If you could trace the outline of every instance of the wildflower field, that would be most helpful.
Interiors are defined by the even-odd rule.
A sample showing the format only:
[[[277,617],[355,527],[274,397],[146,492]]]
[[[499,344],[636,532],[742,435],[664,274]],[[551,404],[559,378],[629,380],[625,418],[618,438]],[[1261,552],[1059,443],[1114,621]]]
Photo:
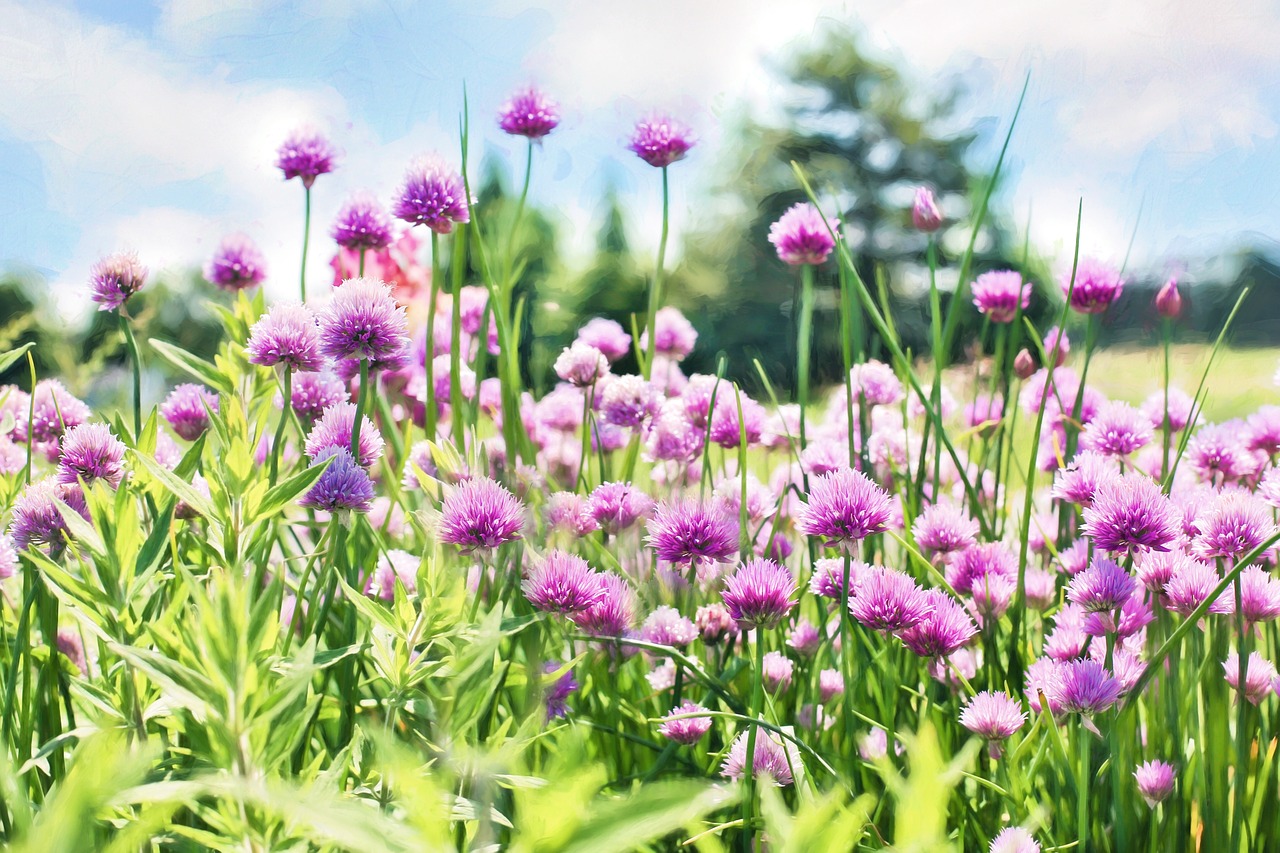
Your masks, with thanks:
[[[817,850],[1280,850],[1278,520],[1280,409],[1273,351],[1245,371],[1222,368],[1230,327],[1196,352],[1172,347],[1184,296],[1171,279],[1148,308],[1158,345],[1137,355],[1099,350],[1100,323],[1124,289],[1124,272],[1077,249],[1037,291],[1017,270],[973,271],[973,239],[950,272],[960,289],[943,301],[934,238],[945,219],[927,186],[903,214],[929,246],[932,360],[905,352],[878,283],[864,281],[826,193],[795,166],[794,185],[806,195],[770,228],[767,247],[795,272],[794,388],[772,382],[759,363],[688,376],[680,365],[699,345],[694,323],[672,305],[665,279],[669,195],[695,139],[674,117],[641,119],[629,144],[664,199],[655,272],[629,326],[597,317],[553,361],[559,383],[538,398],[522,380],[521,225],[529,186],[560,119],[557,104],[533,88],[502,105],[496,130],[463,122],[460,149],[409,164],[402,185],[351,197],[333,223],[312,222],[311,199],[341,162],[325,134],[303,129],[281,143],[275,165],[297,191],[303,266],[294,302],[265,298],[260,251],[245,237],[225,239],[203,272],[224,294],[205,308],[225,329],[213,359],[134,334],[132,306],[147,297],[147,258],[115,253],[85,272],[85,296],[118,325],[133,379],[125,406],[92,410],[56,377],[39,375],[29,346],[0,355],[0,367],[24,366],[30,382],[0,388],[0,631],[0,827],[9,849],[30,851]],[[468,153],[480,135],[502,131],[527,147],[522,195],[493,219],[472,193]],[[841,384],[811,383],[815,273],[837,279]],[[161,365],[187,375],[160,400],[144,395],[143,372]],[[305,268],[307,244],[330,245],[337,277]],[[961,224],[977,237],[1001,163]],[[1039,329],[1023,313],[1046,298],[1054,321]],[[977,339],[957,342],[962,317],[978,315]],[[959,342],[975,358],[948,363]]]

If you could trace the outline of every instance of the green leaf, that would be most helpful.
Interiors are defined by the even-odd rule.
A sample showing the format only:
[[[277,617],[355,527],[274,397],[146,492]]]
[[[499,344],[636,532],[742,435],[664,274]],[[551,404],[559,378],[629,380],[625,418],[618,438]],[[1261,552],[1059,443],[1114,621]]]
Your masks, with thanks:
[[[235,392],[229,380],[210,363],[173,344],[158,340],[151,340],[150,345],[157,354],[174,366],[199,380],[211,388],[228,395]]]
[[[135,459],[171,493],[210,521],[217,521],[219,517],[211,502],[190,484],[149,457],[134,451]]]
[[[8,351],[0,355],[0,374],[7,370],[15,363],[29,350],[35,346],[35,342],[28,342],[20,347]]]
[[[713,812],[729,807],[737,801],[739,795],[733,790],[712,786],[704,782],[673,781],[646,785],[627,798],[592,805],[589,819],[575,834],[564,853],[602,853],[630,851],[677,831]]]
[[[258,520],[269,518],[294,503],[296,499],[313,485],[332,461],[333,456],[308,468],[271,488],[265,495],[255,514]]]

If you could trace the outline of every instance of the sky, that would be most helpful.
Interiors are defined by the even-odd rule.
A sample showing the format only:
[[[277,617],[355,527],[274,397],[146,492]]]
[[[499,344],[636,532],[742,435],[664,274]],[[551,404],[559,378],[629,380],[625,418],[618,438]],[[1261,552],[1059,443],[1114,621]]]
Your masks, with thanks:
[[[920,92],[944,93],[958,80],[966,87],[959,116],[981,133],[972,166],[992,167],[1025,78],[1031,83],[1010,147],[1009,183],[996,202],[1014,223],[1027,223],[1038,250],[1070,260],[1078,204],[1083,201],[1082,253],[1120,262],[1133,239],[1132,263],[1156,270],[1253,238],[1275,239],[1280,183],[1280,4],[1267,0],[1039,0],[1030,4],[952,0],[863,0],[859,2],[732,0],[545,0],[535,5],[502,0],[156,0],[0,2],[0,265],[37,271],[68,304],[82,304],[92,261],[117,249],[135,249],[153,270],[178,270],[204,261],[224,234],[242,230],[263,246],[274,293],[292,293],[301,249],[302,187],[273,168],[274,149],[291,129],[306,122],[324,130],[344,152],[338,170],[315,184],[315,229],[324,234],[348,193],[366,188],[389,200],[409,160],[431,150],[456,160],[464,84],[479,153],[518,169],[524,149],[494,126],[494,113],[511,90],[534,81],[562,103],[563,124],[536,153],[530,198],[551,211],[576,251],[588,247],[605,185],[615,186],[631,213],[638,244],[656,243],[659,190],[655,172],[624,149],[635,118],[661,109],[692,124],[700,143],[673,171],[673,228],[696,223],[722,161],[722,124],[748,110],[767,116],[787,96],[769,67],[833,20],[854,21],[871,52],[898,65]],[[330,250],[318,239],[308,264],[323,268]]]

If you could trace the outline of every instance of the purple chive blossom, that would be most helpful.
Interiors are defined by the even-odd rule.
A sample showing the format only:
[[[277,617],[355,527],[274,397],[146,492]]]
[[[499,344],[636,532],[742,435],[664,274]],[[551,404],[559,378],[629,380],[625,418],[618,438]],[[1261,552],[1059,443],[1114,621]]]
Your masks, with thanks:
[[[1176,510],[1154,481],[1142,474],[1131,473],[1105,481],[1095,492],[1091,504],[1083,513],[1083,532],[1092,539],[1096,546],[1107,551],[1118,552],[1144,549],[1163,550],[1178,536],[1179,526]]]
[[[379,362],[401,360],[409,346],[407,321],[404,309],[397,305],[388,284],[372,278],[353,278],[345,281],[334,290],[332,299],[319,316],[322,354],[333,360],[353,358]]]
[[[797,746],[770,731],[761,729],[756,732],[753,757],[751,761],[753,776],[758,779],[768,779],[772,785],[784,787],[792,785],[796,774],[802,771],[801,757]],[[750,732],[744,731],[733,742],[721,768],[721,775],[729,779],[742,780],[747,772],[747,752]]]
[[[255,242],[245,234],[237,233],[224,238],[210,259],[204,264],[203,273],[206,280],[225,291],[236,292],[261,285],[266,275],[266,261]]]
[[[283,173],[286,180],[301,178],[304,187],[310,188],[319,175],[332,172],[335,167],[337,152],[327,139],[313,128],[305,127],[296,130],[287,137],[277,151],[276,165]]]
[[[1274,620],[1280,616],[1280,581],[1272,576],[1264,569],[1254,564],[1245,568],[1240,575],[1241,599],[1240,610],[1247,624],[1251,625],[1261,622]]]
[[[308,429],[321,418],[325,410],[334,405],[348,400],[349,392],[344,383],[334,375],[324,372],[300,372],[294,377],[292,392],[292,407],[304,428]]]
[[[930,597],[910,576],[898,571],[874,565],[871,570],[860,576],[857,595],[849,601],[849,611],[859,623],[869,628],[886,633],[895,633],[916,626],[928,616],[934,606]]]
[[[927,507],[915,521],[912,527],[912,533],[918,545],[928,552],[944,554],[965,550],[975,544],[979,531],[979,525],[962,508],[950,503],[937,503]]]
[[[838,696],[843,695],[845,688],[843,676],[837,669],[824,669],[819,674],[819,690],[821,701],[825,703]]]
[[[901,631],[898,636],[906,647],[922,658],[938,660],[949,656],[967,644],[977,634],[977,627],[964,607],[945,591],[938,589],[931,589],[924,592],[925,605],[928,609],[927,614],[914,625]]]
[[[18,569],[19,563],[18,553],[11,536],[6,533],[0,533],[0,580],[6,579],[15,575]]]
[[[123,465],[125,445],[115,437],[108,426],[102,423],[79,425],[68,430],[60,442],[61,457],[58,464],[57,480],[65,484],[74,484],[81,480],[87,485],[99,480],[105,481],[113,488],[118,486],[123,476]]]
[[[1267,470],[1260,480],[1258,485],[1257,494],[1260,499],[1273,508],[1280,508],[1280,467],[1274,467]]]
[[[1236,423],[1208,424],[1198,429],[1187,445],[1185,460],[1202,480],[1217,485],[1238,479],[1254,471],[1253,459],[1243,439],[1242,431]]]
[[[376,495],[373,483],[366,470],[357,464],[348,450],[337,447],[328,447],[312,461],[314,465],[332,459],[328,466],[300,502],[302,506],[334,513],[355,512],[369,513]]]
[[[1177,278],[1170,278],[1158,291],[1154,301],[1154,306],[1158,314],[1169,319],[1176,319],[1182,312],[1182,298],[1178,288]]]
[[[188,383],[175,386],[160,407],[160,412],[177,435],[188,441],[194,441],[207,430],[210,420],[210,412],[218,412],[218,396],[202,385]]]
[[[1019,305],[1024,310],[1028,307],[1032,289],[1031,283],[1024,284],[1021,274],[1011,270],[987,272],[981,275],[970,285],[974,306],[993,323],[1011,324],[1017,315]]]
[[[1018,731],[1027,720],[1020,703],[1004,693],[984,691],[971,698],[959,714],[959,723],[970,731],[989,741],[997,741],[1006,739]]]
[[[647,642],[682,649],[691,644],[700,634],[692,621],[682,615],[675,608],[664,605],[655,609],[644,621],[640,629],[640,637]]]
[[[798,531],[806,535],[822,537],[828,546],[855,542],[885,530],[892,515],[892,503],[887,493],[860,471],[844,468],[811,481],[808,499],[795,521]]]
[[[1154,593],[1161,593],[1181,562],[1191,560],[1185,554],[1177,550],[1145,552],[1139,555],[1135,562],[1136,575],[1146,589]]]
[[[1056,473],[1052,494],[1054,498],[1085,507],[1091,505],[1095,493],[1102,483],[1115,478],[1120,474],[1116,461],[1106,456],[1090,451],[1085,451],[1078,454],[1065,469],[1061,469]]]
[[[764,686],[767,692],[774,694],[784,691],[790,686],[794,671],[794,663],[780,652],[774,651],[764,655],[761,677]]]
[[[615,534],[630,527],[652,510],[655,502],[646,494],[629,483],[602,483],[593,490],[587,500],[587,510],[600,528],[611,534]]]
[[[691,353],[695,347],[698,335],[692,324],[678,308],[667,306],[658,310],[655,315],[654,325],[656,330],[656,353],[666,356],[677,362],[681,361]],[[648,329],[640,336],[640,346],[643,350],[648,351]]]
[[[934,194],[929,187],[916,187],[911,214],[912,224],[917,230],[929,233],[936,231],[940,228],[944,220],[936,202]]]
[[[1247,428],[1247,445],[1249,449],[1263,453],[1270,457],[1280,451],[1280,406],[1268,405],[1260,407],[1257,411],[1246,418]]]
[[[737,448],[742,442],[742,436],[745,431],[747,446],[758,444],[762,436],[767,415],[763,406],[739,390],[736,394],[732,386],[726,386],[717,397],[711,420],[709,436],[713,442],[727,449]]]
[[[351,443],[357,405],[347,402],[341,402],[329,407],[307,435],[304,452],[315,462],[330,448],[351,448]],[[357,462],[366,469],[370,468],[381,458],[384,448],[384,441],[372,421],[366,416],[362,416]]]
[[[389,602],[394,600],[395,585],[398,580],[409,596],[415,594],[417,586],[417,573],[421,563],[421,557],[402,550],[390,549],[380,558],[374,571],[370,573],[363,590],[365,594]]]
[[[1029,831],[1021,827],[1008,827],[1003,830],[992,840],[988,853],[1041,853],[1041,847]]]
[[[1148,444],[1152,438],[1152,427],[1148,418],[1138,409],[1124,402],[1112,401],[1103,405],[1081,433],[1080,445],[1083,450],[1091,450],[1108,456],[1125,457]]]
[[[651,166],[663,168],[684,158],[695,142],[691,130],[683,124],[669,117],[662,115],[639,121],[636,125],[628,148]]]
[[[536,88],[532,86],[515,93],[501,108],[498,115],[499,127],[507,134],[524,137],[533,141],[540,141],[558,126],[560,120],[559,105]]]
[[[631,375],[615,376],[605,388],[601,403],[601,417],[605,423],[624,428],[638,428],[657,413],[661,400],[661,393],[641,376]]]
[[[545,697],[548,721],[565,717],[568,713],[567,698],[580,687],[574,678],[571,668],[558,677],[547,691]],[[557,672],[564,664],[554,661],[547,661],[544,665],[543,670],[545,674],[551,674]]]
[[[1151,605],[1141,593],[1128,598],[1121,607],[1118,618],[1113,612],[1091,612],[1086,615],[1083,623],[1085,631],[1092,636],[1099,637],[1113,633],[1122,638],[1133,636],[1147,625],[1154,621],[1155,615]]]
[[[396,217],[413,225],[424,225],[437,234],[451,234],[455,223],[469,223],[469,204],[461,176],[447,166],[438,155],[430,155],[417,160],[409,167],[393,205],[392,212]]]
[[[1016,555],[1003,543],[996,542],[977,545],[953,555],[947,566],[946,578],[948,582],[957,593],[969,594],[982,587],[984,579],[991,577],[998,577],[1016,580],[1018,560]]]
[[[625,332],[622,326],[615,321],[604,318],[596,317],[584,324],[578,331],[576,340],[599,350],[610,362],[614,362],[626,355],[631,350],[631,336]]]
[[[1253,495],[1243,491],[1232,490],[1219,493],[1195,523],[1199,533],[1194,544],[1195,553],[1201,557],[1238,559],[1259,546],[1276,532],[1269,507]]]
[[[368,192],[357,192],[351,196],[339,211],[331,231],[331,236],[338,245],[346,249],[357,252],[367,250],[379,251],[386,248],[392,243],[394,236],[393,226],[389,215],[374,195]]]
[[[732,639],[738,635],[738,626],[730,614],[728,608],[716,601],[699,607],[695,614],[695,622],[704,643],[710,646],[715,645],[725,638]]]
[[[794,204],[770,227],[768,240],[774,245],[780,261],[793,266],[821,264],[826,260],[836,245],[832,233],[838,233],[839,220],[825,218],[815,206],[806,202]]]
[[[708,711],[705,707],[686,699],[679,707],[673,708],[658,729],[661,735],[677,743],[684,745],[692,745],[701,739],[710,730],[713,721],[711,716],[686,716]]]
[[[1222,580],[1215,567],[1209,564],[1187,557],[1176,565],[1170,578],[1164,585],[1163,602],[1167,609],[1182,615],[1189,615],[1205,601]],[[1234,602],[1230,593],[1223,593],[1209,607],[1207,612],[1215,614],[1231,614],[1234,610]]]
[[[1051,698],[1063,711],[1091,716],[1112,707],[1122,694],[1122,685],[1101,664],[1092,660],[1073,660],[1058,665],[1059,682],[1050,686],[1053,691]]]
[[[1089,568],[1073,577],[1067,588],[1067,599],[1089,613],[1111,612],[1120,608],[1138,589],[1138,582],[1116,563],[1104,557],[1095,556]]]
[[[559,378],[577,387],[584,388],[592,386],[601,378],[609,374],[609,361],[601,351],[588,344],[578,341],[563,350],[554,363],[554,370]]]
[[[246,350],[250,363],[265,366],[283,365],[289,371],[321,371],[326,363],[320,352],[320,333],[315,315],[307,306],[297,303],[276,304],[252,326]]]
[[[816,652],[821,643],[822,636],[818,628],[806,618],[801,617],[787,634],[787,645],[803,657],[810,657]]]
[[[122,252],[105,257],[94,264],[91,270],[90,283],[92,300],[100,306],[98,310],[116,312],[122,308],[130,297],[144,286],[148,270],[141,263],[135,252]]]
[[[88,406],[73,395],[57,379],[46,379],[36,383],[30,423],[26,424],[26,411],[17,423],[15,430],[17,439],[24,441],[29,437],[37,443],[56,442],[65,431],[86,422],[92,414]]]
[[[635,620],[636,606],[635,593],[625,579],[615,573],[603,573],[599,579],[600,597],[589,607],[584,610],[570,614],[570,618],[578,628],[590,635],[600,637],[621,637],[631,630]]]
[[[890,366],[875,360],[871,360],[854,366],[850,373],[851,386],[857,399],[871,406],[889,406],[898,403],[904,395],[903,385]]]
[[[1265,698],[1273,693],[1273,685],[1277,678],[1277,671],[1274,665],[1255,651],[1249,654],[1245,676],[1244,696],[1250,703],[1257,705]],[[1239,693],[1239,672],[1240,662],[1237,652],[1230,652],[1223,665],[1227,683]]]
[[[1194,399],[1181,389],[1170,387],[1167,393],[1167,408],[1166,403],[1165,391],[1161,390],[1151,393],[1140,408],[1154,429],[1162,429],[1167,418],[1171,432],[1181,432],[1190,421],[1194,408]]]
[[[1149,807],[1153,808],[1168,797],[1174,788],[1175,779],[1174,768],[1167,763],[1157,760],[1152,760],[1137,766],[1133,774],[1140,794]]]
[[[544,514],[544,520],[549,530],[563,530],[575,537],[580,537],[596,530],[600,527],[588,510],[586,500],[583,496],[569,492],[556,492],[549,497]]]
[[[63,503],[87,517],[87,510],[84,497],[79,487],[58,483],[51,477],[29,484],[13,503],[9,534],[14,545],[19,551],[38,546],[46,546],[47,553],[53,556],[60,555],[71,535],[57,504]]]
[[[602,598],[601,575],[582,558],[559,550],[552,550],[540,561],[536,562],[522,583],[522,589],[529,602],[538,610],[563,614],[578,613],[589,609]]]
[[[1061,281],[1063,294],[1070,294],[1071,307],[1078,312],[1088,314],[1101,313],[1120,297],[1124,284],[1119,272],[1110,267],[1095,260],[1086,259],[1080,261],[1075,272],[1073,288],[1070,272],[1066,273]]]
[[[787,568],[769,559],[753,559],[741,565],[734,574],[726,578],[723,599],[730,616],[740,624],[760,629],[774,626],[790,612],[795,603],[790,599],[796,588],[795,579]]]
[[[675,564],[693,564],[726,561],[737,554],[739,533],[737,519],[722,511],[718,504],[703,504],[693,499],[686,498],[659,504],[647,524],[647,544],[653,548],[659,559]]]
[[[453,489],[444,499],[441,512],[440,537],[443,542],[458,546],[464,553],[495,548],[502,544],[519,538],[523,523],[523,505],[501,485],[489,478],[476,478],[465,482]]]

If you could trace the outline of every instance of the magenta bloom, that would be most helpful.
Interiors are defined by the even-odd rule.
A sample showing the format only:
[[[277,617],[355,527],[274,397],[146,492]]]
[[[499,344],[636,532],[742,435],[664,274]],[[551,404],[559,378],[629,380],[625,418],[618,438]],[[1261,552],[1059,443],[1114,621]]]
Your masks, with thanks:
[[[1006,827],[993,839],[988,853],[1041,853],[1041,847],[1029,831],[1021,827]]]
[[[1176,565],[1171,576],[1163,587],[1164,605],[1170,610],[1183,615],[1189,615],[1211,595],[1222,579],[1214,566],[1188,558]],[[1210,604],[1207,612],[1217,614],[1231,614],[1234,610],[1233,597],[1229,591],[1221,595]]]
[[[58,506],[62,502],[87,518],[88,513],[83,494],[78,486],[61,484],[50,477],[32,483],[26,487],[13,503],[9,534],[15,547],[20,551],[35,546],[45,546],[49,556],[59,556],[72,536]]]
[[[648,522],[646,543],[654,549],[659,559],[675,564],[691,564],[726,561],[737,554],[739,533],[737,519],[727,514],[716,504],[701,504],[692,497],[659,504]]]
[[[962,508],[950,503],[937,503],[927,506],[915,521],[912,527],[913,536],[920,547],[929,552],[945,554],[964,550],[974,545],[979,532],[979,525]]]
[[[392,243],[394,235],[392,222],[386,211],[373,194],[366,192],[357,192],[351,196],[339,211],[330,235],[339,246],[355,252],[367,250],[379,251],[385,249]]]
[[[441,541],[458,546],[465,553],[496,548],[503,543],[519,538],[523,523],[523,505],[501,485],[489,478],[477,478],[466,481],[455,488],[445,497],[442,507],[439,533]]]
[[[1116,563],[1102,556],[1095,556],[1089,568],[1073,577],[1067,587],[1067,599],[1087,612],[1111,612],[1120,608],[1138,589],[1138,582]]]
[[[499,126],[507,134],[524,137],[538,142],[558,126],[560,119],[558,104],[531,85],[526,89],[516,92],[500,109],[498,117]]]
[[[814,205],[806,202],[795,204],[770,226],[769,241],[775,246],[778,256],[783,262],[793,266],[822,264],[836,246],[832,233],[838,233],[839,220],[825,218]]]
[[[822,537],[828,546],[857,541],[885,530],[892,515],[892,503],[887,493],[860,471],[845,468],[817,478],[810,483],[810,493],[796,520],[797,529],[805,535]]]
[[[308,307],[299,303],[283,303],[274,306],[252,326],[246,350],[250,363],[266,366],[282,365],[290,371],[321,371],[325,363],[320,351],[320,333],[316,317]]]
[[[554,364],[554,370],[561,379],[577,387],[583,388],[592,386],[601,378],[609,373],[609,361],[601,351],[590,345],[577,340],[570,346],[565,348],[557,358]]]
[[[1138,409],[1120,401],[1111,401],[1102,406],[1085,428],[1080,437],[1081,449],[1094,451],[1108,456],[1125,457],[1148,444],[1152,438],[1152,427],[1149,419]]]
[[[887,406],[896,404],[902,399],[904,392],[903,385],[890,366],[875,360],[871,360],[861,364],[854,365],[850,374],[852,388],[857,399],[871,406]]]
[[[393,215],[413,225],[425,225],[438,235],[451,233],[455,223],[469,223],[469,206],[464,183],[460,175],[449,168],[437,154],[418,159],[409,167],[392,208]]]
[[[1095,260],[1086,259],[1079,262],[1076,270],[1073,289],[1070,273],[1066,274],[1062,281],[1063,294],[1070,294],[1071,307],[1081,313],[1090,314],[1103,312],[1120,297],[1125,283],[1116,270]]]
[[[670,740],[683,745],[691,745],[697,742],[710,730],[713,721],[710,716],[684,716],[708,711],[708,709],[686,699],[679,707],[674,708],[659,727],[659,733]]]
[[[636,606],[635,593],[625,579],[615,573],[602,573],[599,578],[600,596],[593,604],[584,610],[569,614],[570,618],[578,628],[591,635],[601,637],[621,637],[630,631],[635,620]]]
[[[653,499],[629,483],[603,483],[593,490],[587,501],[587,511],[601,528],[612,535],[631,526],[650,511],[655,506]]]
[[[1264,569],[1255,565],[1250,565],[1242,570],[1240,577],[1241,595],[1241,612],[1246,622],[1251,625],[1260,622],[1271,621],[1280,616],[1280,582]]]
[[[699,607],[695,614],[695,623],[705,644],[712,646],[727,638],[732,639],[738,635],[738,626],[723,603],[713,602]]]
[[[971,291],[975,307],[992,322],[1005,324],[1012,323],[1017,315],[1019,305],[1024,310],[1028,307],[1032,288],[1030,283],[1024,284],[1020,273],[1010,270],[988,272],[978,276],[971,286]]]
[[[148,271],[141,263],[135,252],[122,252],[105,257],[92,266],[90,281],[92,300],[99,305],[99,311],[119,311],[131,296],[143,287]]]
[[[92,414],[89,407],[73,395],[57,379],[47,379],[38,381],[34,394],[34,401],[29,401],[33,408],[30,424],[26,424],[26,412],[15,424],[16,439],[25,441],[30,433],[31,439],[37,443],[53,442],[59,439],[65,431],[86,422]]]
[[[626,355],[631,350],[631,336],[625,332],[621,325],[615,321],[606,318],[596,317],[584,324],[578,331],[576,340],[596,348],[612,363]]]
[[[308,434],[304,449],[313,462],[318,461],[329,448],[344,448],[350,450],[357,406],[346,401],[330,406]],[[383,454],[384,442],[373,422],[366,416],[362,416],[357,462],[367,469],[372,467]]]
[[[777,734],[760,728],[756,733],[752,762],[752,776],[759,779],[767,779],[776,786],[786,787],[792,785],[795,777],[803,768],[798,748],[789,741],[783,741]],[[722,777],[738,780],[744,779],[746,773],[748,740],[751,732],[744,731],[733,742],[721,768]]]
[[[1154,304],[1157,313],[1168,319],[1176,319],[1182,312],[1182,298],[1179,292],[1177,278],[1170,278],[1160,289],[1155,297]]]
[[[405,310],[397,305],[388,285],[376,279],[357,278],[347,280],[334,290],[332,299],[319,316],[322,354],[334,360],[351,358],[383,363],[394,363],[396,367],[406,357],[409,341]]]
[[[667,306],[660,309],[655,313],[656,345],[655,351],[677,362],[681,361],[693,351],[698,335],[692,324],[678,308]],[[641,333],[640,342],[641,349],[648,350],[648,330]]]
[[[1154,429],[1162,429],[1167,417],[1171,432],[1179,432],[1185,428],[1190,421],[1194,407],[1194,401],[1187,393],[1176,387],[1170,387],[1168,391],[1167,408],[1164,389],[1153,392],[1144,402],[1141,409]]]
[[[1175,781],[1174,770],[1172,766],[1162,761],[1152,760],[1137,766],[1134,775],[1139,792],[1148,806],[1153,808],[1169,796],[1173,789]]]
[[[898,636],[905,646],[922,658],[938,660],[950,656],[967,644],[977,632],[977,627],[963,606],[943,590],[931,588],[924,593],[928,613],[914,625],[901,631]]]
[[[734,574],[726,578],[723,599],[730,616],[740,624],[757,628],[773,627],[787,615],[795,604],[790,598],[796,590],[796,581],[787,568],[769,559],[753,559],[741,565]]]
[[[57,480],[65,484],[73,484],[82,481],[87,485],[99,480],[105,481],[113,488],[118,486],[124,474],[123,465],[125,445],[115,437],[108,426],[102,423],[79,425],[68,430],[60,442],[61,457],[58,465]]]
[[[245,234],[237,233],[224,238],[203,269],[204,278],[224,291],[236,292],[260,285],[266,276],[266,261],[255,242]]]
[[[206,431],[209,425],[210,412],[218,412],[218,396],[200,384],[186,383],[175,387],[160,407],[160,412],[177,435],[188,441],[193,441]]]
[[[18,569],[19,561],[17,550],[10,535],[6,533],[0,533],[0,580],[6,579],[15,575]]]
[[[944,220],[931,189],[924,186],[916,188],[911,212],[912,224],[916,229],[927,233],[932,233],[940,228]]]
[[[948,563],[946,573],[947,581],[957,593],[969,594],[985,586],[984,580],[991,577],[998,577],[1006,579],[1017,579],[1017,557],[1007,546],[1000,542],[978,544],[954,555]]]
[[[1050,685],[1053,692],[1049,697],[1064,711],[1070,713],[1075,712],[1090,716],[1106,710],[1116,703],[1123,691],[1121,683],[1107,671],[1102,664],[1092,660],[1075,660],[1058,664],[1058,683]]]
[[[394,601],[395,583],[399,581],[409,596],[415,594],[417,586],[417,573],[421,563],[421,557],[402,550],[390,549],[380,558],[374,571],[370,573],[363,590],[365,594],[389,602]]]
[[[641,376],[631,375],[613,377],[605,387],[601,403],[601,416],[605,423],[628,428],[637,428],[657,413],[661,400],[661,393]]]
[[[1251,652],[1248,659],[1245,676],[1244,696],[1250,703],[1257,705],[1265,698],[1273,693],[1273,685],[1277,678],[1277,671],[1274,665],[1256,652]],[[1230,686],[1240,692],[1239,679],[1239,671],[1240,663],[1238,653],[1233,651],[1228,656],[1223,665],[1226,680]]]
[[[794,671],[794,663],[780,652],[774,651],[764,655],[761,677],[765,690],[771,694],[775,694],[785,690],[790,686]]]
[[[1083,532],[1092,539],[1097,547],[1114,552],[1144,549],[1165,550],[1178,536],[1180,526],[1175,508],[1154,481],[1142,474],[1130,473],[1104,481],[1095,493],[1091,505],[1083,511]]]
[[[292,392],[292,408],[304,427],[309,428],[322,416],[324,411],[337,403],[348,401],[349,395],[346,385],[338,378],[326,372],[300,372],[294,376]]]
[[[843,694],[845,690],[844,678],[839,671],[834,669],[825,669],[819,672],[819,689],[821,701],[825,703],[838,696]]]
[[[932,598],[909,576],[899,571],[874,565],[871,570],[860,576],[857,594],[849,602],[849,611],[858,622],[869,628],[886,633],[895,633],[916,626],[928,616],[934,606]]]
[[[601,584],[602,576],[580,557],[558,550],[548,551],[544,559],[536,563],[522,583],[522,589],[526,597],[535,608],[543,611],[564,614],[578,613],[587,610],[600,601],[604,594]]]
[[[1205,558],[1220,557],[1238,559],[1259,546],[1276,532],[1269,507],[1250,493],[1231,489],[1218,494],[1195,522],[1199,534],[1194,543],[1195,554]]]
[[[987,740],[995,741],[1007,739],[1019,730],[1027,719],[1021,704],[1003,692],[984,691],[971,698],[961,712],[959,718],[959,723],[972,732]]]
[[[286,180],[300,177],[305,188],[311,188],[317,176],[334,171],[337,152],[325,137],[313,128],[304,127],[296,130],[288,136],[277,151],[276,165],[283,173]]]
[[[681,123],[669,117],[657,116],[637,122],[628,148],[651,166],[664,168],[677,161],[683,159],[695,143],[691,130]]]
[[[355,511],[365,513],[370,511],[375,494],[374,485],[366,470],[356,463],[347,449],[330,446],[314,458],[314,464],[319,464],[329,459],[333,459],[300,502],[303,506],[334,513]]]
[[[1119,471],[1117,464],[1113,459],[1092,451],[1085,451],[1078,454],[1067,466],[1056,473],[1052,494],[1054,498],[1085,507],[1091,506],[1095,493],[1101,484],[1118,477]]]
[[[699,632],[693,622],[679,613],[675,608],[664,605],[655,609],[644,621],[640,630],[640,637],[647,642],[682,649],[698,638]]]

